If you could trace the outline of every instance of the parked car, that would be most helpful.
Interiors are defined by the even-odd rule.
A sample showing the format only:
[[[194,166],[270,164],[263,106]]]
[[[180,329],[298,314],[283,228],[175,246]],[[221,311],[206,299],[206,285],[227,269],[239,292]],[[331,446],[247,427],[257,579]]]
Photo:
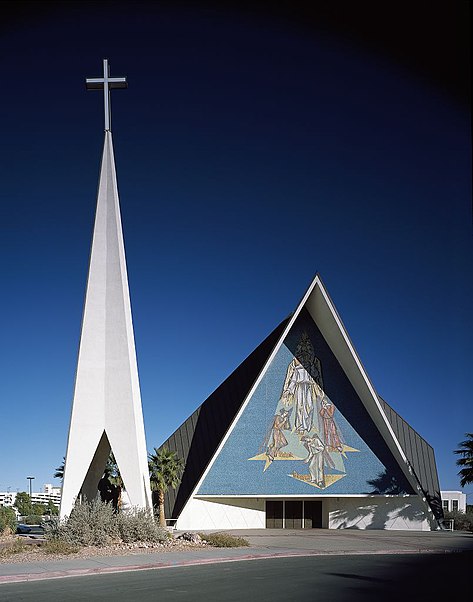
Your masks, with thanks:
[[[16,533],[20,535],[44,535],[44,527],[37,525],[30,525],[19,523],[17,526]]]

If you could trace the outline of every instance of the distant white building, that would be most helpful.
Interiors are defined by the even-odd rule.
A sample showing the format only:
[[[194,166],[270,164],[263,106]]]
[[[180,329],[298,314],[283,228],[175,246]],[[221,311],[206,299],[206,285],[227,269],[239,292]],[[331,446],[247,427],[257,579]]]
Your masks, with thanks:
[[[61,494],[61,487],[55,485],[49,484],[44,484],[43,486],[43,490],[44,494],[46,494],[54,496],[60,496]]]
[[[16,498],[16,492],[12,492],[8,491],[9,492],[0,492],[0,506],[9,507],[13,506],[14,502]]]
[[[457,511],[466,512],[466,495],[460,491],[441,491],[441,495],[442,505],[444,512],[448,512]]]
[[[54,486],[51,484],[43,484],[43,492],[32,492],[31,497],[32,504],[43,504],[47,505],[50,500],[58,508],[59,508],[61,496],[61,487]],[[9,491],[7,492],[0,492],[0,506],[12,507],[16,510],[14,506],[17,494],[18,493]]]
[[[61,487],[54,486],[51,484],[43,484],[43,492],[32,493],[31,498],[32,503],[41,504],[47,505],[49,501],[52,501],[55,506],[59,509],[61,498]]]

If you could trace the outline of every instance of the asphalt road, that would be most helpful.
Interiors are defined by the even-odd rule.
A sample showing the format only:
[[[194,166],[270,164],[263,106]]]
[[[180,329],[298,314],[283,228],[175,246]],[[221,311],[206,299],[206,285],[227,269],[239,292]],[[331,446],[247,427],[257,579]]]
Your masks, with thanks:
[[[468,597],[468,586],[473,559],[473,552],[438,554],[324,556],[246,561],[78,577],[20,583],[8,583],[0,585],[0,601],[23,602],[130,601],[144,602],[158,600],[162,602],[186,601],[285,602],[309,601],[352,602],[376,600],[380,602],[407,600],[422,601],[437,598],[441,595]]]

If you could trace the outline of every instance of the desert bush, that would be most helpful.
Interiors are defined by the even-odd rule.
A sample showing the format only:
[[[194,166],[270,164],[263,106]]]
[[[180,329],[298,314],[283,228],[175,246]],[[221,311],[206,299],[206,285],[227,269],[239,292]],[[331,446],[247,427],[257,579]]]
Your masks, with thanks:
[[[105,546],[117,540],[119,535],[116,514],[111,504],[102,502],[98,498],[91,502],[84,502],[81,504],[76,504],[69,517],[63,521],[55,520],[51,520],[49,524],[45,526],[45,536],[47,540],[59,540],[73,546]]]
[[[162,542],[169,538],[169,533],[155,522],[151,513],[145,510],[137,508],[132,508],[121,512],[117,516],[119,532],[121,540],[126,543],[142,541],[147,542]]]
[[[453,519],[454,523],[454,530],[464,531],[468,531],[473,532],[473,513],[468,512],[466,513],[459,511],[452,511],[450,512],[445,512],[445,519]]]
[[[75,553],[79,551],[80,547],[77,545],[73,545],[67,542],[63,541],[59,539],[51,539],[42,544],[41,549],[45,554],[56,554],[67,555]]]
[[[221,532],[217,532],[215,533],[199,533],[201,538],[206,541],[210,544],[215,547],[244,547],[249,546],[249,542],[243,538],[234,536],[227,533]]]
[[[14,533],[16,529],[16,514],[12,508],[0,506],[0,535],[6,532]]]
[[[7,558],[11,556],[25,551],[29,549],[29,546],[25,544],[21,541],[17,539],[10,544],[6,545],[7,546],[0,547],[0,559]]]
[[[59,541],[72,546],[104,546],[114,543],[124,542],[129,543],[138,541],[153,542],[164,541],[168,536],[167,532],[154,522],[151,514],[144,510],[134,509],[124,511],[117,513],[111,503],[106,503],[97,499],[92,502],[86,502],[76,505],[68,518],[62,521],[53,519],[45,525],[45,536],[48,541]]]

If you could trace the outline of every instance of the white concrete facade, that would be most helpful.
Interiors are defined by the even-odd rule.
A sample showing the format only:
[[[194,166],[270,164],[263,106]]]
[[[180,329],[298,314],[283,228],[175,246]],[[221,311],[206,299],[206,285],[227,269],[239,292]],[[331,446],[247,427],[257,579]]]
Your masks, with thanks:
[[[266,527],[266,499],[289,500],[289,499],[322,501],[322,528],[336,529],[347,528],[367,530],[375,529],[429,531],[436,528],[436,524],[430,519],[420,498],[416,495],[404,496],[315,497],[267,498],[200,497],[191,499],[177,520],[175,527],[180,530],[262,529]]]
[[[79,493],[89,500],[97,496],[97,487],[111,449],[114,455],[132,506],[151,509],[151,497],[144,426],[137,366],[117,184],[111,132],[106,130],[98,192],[97,206],[74,392],[64,475],[60,514],[62,518],[69,514]]]
[[[440,491],[441,495],[442,505],[445,512],[458,511],[466,513],[466,509],[467,501],[466,494],[460,491]]]
[[[193,498],[185,507],[175,525],[178,530],[185,530],[238,529],[265,528],[265,500],[261,498],[225,498]]]
[[[437,525],[428,514],[422,501],[416,494],[408,496],[371,496],[367,498],[327,498],[328,528],[333,529],[348,528],[428,531],[436,529]]]

